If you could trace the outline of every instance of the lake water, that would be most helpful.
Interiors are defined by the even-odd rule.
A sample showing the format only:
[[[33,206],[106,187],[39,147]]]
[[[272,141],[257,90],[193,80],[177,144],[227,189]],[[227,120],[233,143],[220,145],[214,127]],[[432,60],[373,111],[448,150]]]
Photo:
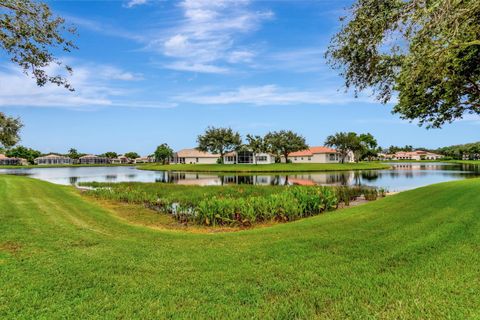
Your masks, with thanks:
[[[80,182],[129,182],[133,181],[140,182],[148,182],[171,183],[190,185],[217,185],[240,184],[275,185],[291,184],[296,185],[366,185],[386,188],[390,191],[400,191],[436,183],[474,177],[480,177],[480,166],[445,163],[393,163],[391,169],[381,170],[331,172],[289,173],[264,173],[252,174],[177,172],[153,171],[138,170],[134,167],[121,166],[115,167],[91,167],[39,168],[0,169],[0,174],[7,174],[24,175],[58,184],[69,185],[74,185]]]

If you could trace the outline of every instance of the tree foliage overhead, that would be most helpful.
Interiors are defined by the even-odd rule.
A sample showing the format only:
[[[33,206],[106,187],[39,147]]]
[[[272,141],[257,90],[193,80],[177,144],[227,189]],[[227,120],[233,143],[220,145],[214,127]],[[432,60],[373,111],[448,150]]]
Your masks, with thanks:
[[[268,151],[276,155],[280,155],[284,157],[286,162],[288,162],[288,156],[290,153],[303,150],[308,149],[308,145],[307,145],[304,137],[297,134],[291,131],[282,130],[280,131],[270,132],[264,136],[264,142]]]
[[[238,132],[234,132],[231,128],[222,128],[208,127],[203,135],[199,135],[197,139],[198,146],[197,149],[201,151],[214,153],[220,155],[220,159],[223,160],[223,156],[227,153],[235,150],[242,145],[242,140],[240,135]]]
[[[0,111],[0,146],[9,147],[13,146],[20,140],[19,135],[20,130],[23,126],[20,119],[16,118],[8,117]]]
[[[2,0],[0,3],[0,45],[7,54],[12,62],[20,66],[25,73],[32,76],[36,79],[37,85],[42,86],[48,83],[52,83],[66,88],[73,91],[73,88],[66,78],[61,75],[50,75],[45,68],[52,64],[63,65],[68,74],[73,70],[68,65],[64,65],[52,52],[52,48],[58,48],[65,52],[69,52],[76,47],[71,40],[66,39],[64,35],[71,34],[75,34],[76,30],[72,27],[67,27],[63,18],[53,15],[48,5],[44,3],[30,0]]]
[[[326,54],[329,63],[344,77],[347,88],[353,87],[356,93],[371,87],[380,101],[386,103],[398,94],[398,100],[393,110],[404,119],[418,120],[420,125],[431,127],[439,127],[462,117],[466,114],[480,114],[480,0],[357,0],[351,8],[349,17],[342,17],[343,25],[340,31],[334,37]]]

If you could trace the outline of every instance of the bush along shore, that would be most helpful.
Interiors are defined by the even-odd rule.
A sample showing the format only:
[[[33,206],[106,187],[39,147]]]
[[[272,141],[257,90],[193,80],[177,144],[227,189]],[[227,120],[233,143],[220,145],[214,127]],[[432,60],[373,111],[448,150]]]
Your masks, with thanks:
[[[292,221],[334,210],[341,205],[347,206],[361,197],[368,201],[372,201],[385,196],[385,190],[368,187],[355,186],[351,187],[299,186],[273,187],[257,186],[216,186],[206,187],[150,184],[146,183],[121,183],[117,184],[101,183],[82,184],[94,188],[86,191],[87,194],[100,199],[111,200],[133,204],[139,204],[162,213],[171,214],[179,223],[212,226],[249,226],[270,221],[283,222]]]

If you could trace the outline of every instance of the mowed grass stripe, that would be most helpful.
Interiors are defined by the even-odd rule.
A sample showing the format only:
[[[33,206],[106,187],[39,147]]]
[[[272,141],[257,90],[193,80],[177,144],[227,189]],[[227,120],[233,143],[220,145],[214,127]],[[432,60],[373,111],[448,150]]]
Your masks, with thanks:
[[[216,234],[195,234],[154,230],[127,224],[99,206],[85,201],[75,190],[23,177],[0,176],[0,287],[0,318],[232,318],[290,319],[295,318],[479,318],[480,303],[476,296],[480,289],[479,227],[480,180],[475,179],[441,184],[410,191],[361,206],[273,227],[232,233]],[[19,249],[14,251],[9,243],[18,245]]]

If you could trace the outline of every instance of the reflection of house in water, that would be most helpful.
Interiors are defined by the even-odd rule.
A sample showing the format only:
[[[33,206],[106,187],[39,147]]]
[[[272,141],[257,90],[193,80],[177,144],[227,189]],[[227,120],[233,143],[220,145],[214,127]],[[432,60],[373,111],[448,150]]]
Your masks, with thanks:
[[[216,175],[202,174],[197,173],[181,172],[164,172],[164,178],[162,182],[174,183],[184,185],[221,185],[221,178]],[[155,180],[158,182],[159,179]]]
[[[241,184],[262,185],[270,185],[275,184],[274,181],[275,177],[273,176],[266,176],[246,175],[227,175],[229,176],[224,176],[222,177],[223,181],[223,184]]]
[[[379,171],[375,170],[366,170],[368,171],[364,171],[360,172],[361,178],[363,180],[369,181],[370,182],[375,181],[379,179],[380,175]]]
[[[283,177],[282,176],[283,184],[314,185],[312,184],[320,185],[348,185],[355,184],[355,172],[328,172],[326,173],[312,173],[294,174]]]
[[[117,180],[117,175],[106,175],[106,180],[109,181],[113,181]]]

